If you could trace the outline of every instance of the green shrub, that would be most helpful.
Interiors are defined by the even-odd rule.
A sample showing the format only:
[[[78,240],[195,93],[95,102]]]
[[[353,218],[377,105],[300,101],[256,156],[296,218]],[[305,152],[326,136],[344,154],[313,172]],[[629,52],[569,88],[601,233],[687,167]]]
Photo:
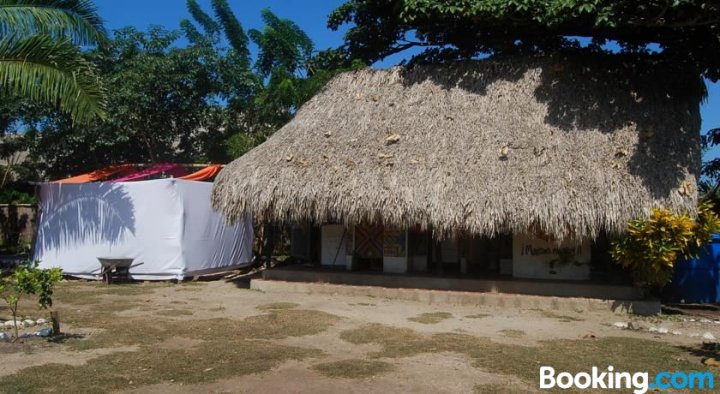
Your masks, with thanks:
[[[720,231],[720,219],[714,211],[711,203],[704,201],[699,204],[696,218],[691,217],[688,213],[677,214],[665,209],[653,209],[649,218],[638,219],[630,221],[627,226],[626,234],[621,238],[614,241],[612,245],[611,254],[614,261],[631,271],[637,285],[641,287],[650,288],[657,286],[663,286],[670,281],[674,272],[674,264],[680,258],[687,258],[696,257],[698,252],[710,241],[712,234]]]
[[[36,196],[30,193],[9,188],[5,188],[0,191],[0,204],[36,204],[37,200]]]

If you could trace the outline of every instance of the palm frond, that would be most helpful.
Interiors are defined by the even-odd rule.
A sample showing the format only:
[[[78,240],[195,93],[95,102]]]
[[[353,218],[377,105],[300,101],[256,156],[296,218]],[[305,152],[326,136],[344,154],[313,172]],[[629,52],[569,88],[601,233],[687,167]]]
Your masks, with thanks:
[[[88,45],[96,43],[105,39],[106,35],[102,20],[98,13],[97,7],[90,0],[0,0],[0,38],[5,38],[9,36],[20,37],[42,33],[58,39],[70,39],[75,43],[81,45]]]
[[[36,35],[16,40],[6,39],[0,40],[0,88],[12,94],[38,101],[45,102],[58,107],[72,117],[75,122],[86,123],[97,117],[104,118],[105,112],[104,91],[93,65],[85,59],[79,49],[68,39],[59,41],[48,35]]]
[[[220,27],[218,23],[210,16],[204,12],[196,0],[187,0],[186,4],[187,8],[194,20],[198,22],[206,32],[210,35],[216,35],[220,32]]]
[[[248,38],[241,24],[228,4],[226,0],[212,0],[211,4],[215,12],[217,18],[222,26],[228,41],[233,49],[240,55],[242,59],[248,59],[248,65],[249,61]]]

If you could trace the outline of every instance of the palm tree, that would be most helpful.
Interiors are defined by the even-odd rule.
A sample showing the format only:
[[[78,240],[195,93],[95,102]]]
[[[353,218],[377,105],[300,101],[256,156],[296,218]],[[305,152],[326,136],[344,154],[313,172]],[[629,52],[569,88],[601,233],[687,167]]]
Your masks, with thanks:
[[[104,40],[106,36],[102,21],[93,2],[86,0],[0,0],[0,87],[5,93],[47,103],[58,107],[69,114],[75,122],[86,123],[96,117],[105,118],[105,94],[94,66],[83,57],[79,46],[96,44]]]

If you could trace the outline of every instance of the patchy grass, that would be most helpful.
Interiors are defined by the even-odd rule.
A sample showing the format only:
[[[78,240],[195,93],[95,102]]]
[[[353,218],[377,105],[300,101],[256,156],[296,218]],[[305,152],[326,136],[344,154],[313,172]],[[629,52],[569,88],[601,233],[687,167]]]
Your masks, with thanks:
[[[573,372],[590,370],[592,366],[605,367],[608,363],[608,355],[612,355],[612,364],[616,370],[638,370],[647,371],[653,374],[663,370],[708,371],[706,367],[699,362],[699,356],[690,353],[689,349],[684,349],[662,342],[634,338],[614,337],[593,339],[540,341],[537,347],[496,343],[487,338],[482,338],[460,333],[443,333],[431,335],[425,335],[409,329],[392,327],[376,324],[370,324],[358,328],[344,331],[339,334],[342,339],[355,344],[376,344],[382,347],[380,351],[368,354],[372,358],[393,358],[408,357],[425,353],[452,352],[467,355],[472,361],[472,365],[490,372],[515,376],[530,385],[537,384],[539,365],[551,365],[557,370]]]
[[[636,321],[641,321],[653,324],[660,324],[666,322],[682,322],[686,318],[693,317],[699,320],[702,318],[695,316],[687,316],[680,314],[661,314],[659,315],[652,315],[648,316],[634,315],[631,316],[631,320]]]
[[[146,347],[136,352],[122,352],[96,358],[86,365],[74,366],[51,364],[23,369],[16,374],[0,379],[0,387],[7,392],[37,393],[44,392],[105,392],[132,389],[140,386],[172,381],[187,384],[209,382],[224,378],[262,372],[273,368],[288,360],[297,360],[319,356],[323,353],[318,350],[279,345],[261,341],[223,339],[207,342],[196,349],[174,350]]]
[[[545,317],[553,319],[556,319],[562,322],[570,323],[571,322],[578,322],[586,320],[584,319],[579,317],[567,315],[557,314],[551,311],[545,310],[538,310],[539,313]]]
[[[313,369],[326,376],[334,378],[348,378],[355,379],[368,378],[393,371],[395,368],[392,364],[381,361],[371,361],[355,359],[323,363],[313,366]]]
[[[163,316],[175,317],[184,316],[190,316],[194,314],[192,311],[184,309],[166,309],[155,312],[155,314]]]
[[[158,288],[174,286],[179,289],[185,285],[143,284],[105,286],[97,283],[80,282],[83,286],[62,284],[56,293],[68,302],[57,301],[61,321],[67,335],[45,343],[47,350],[28,342],[28,351],[83,350],[129,346],[125,351],[99,356],[84,365],[49,364],[24,369],[15,374],[0,378],[0,392],[111,392],[131,390],[149,384],[175,382],[179,384],[204,383],[248,374],[265,372],[290,360],[304,360],[323,357],[322,350],[282,344],[274,340],[294,336],[314,335],[328,329],[339,321],[339,317],[319,311],[299,309],[297,305],[284,302],[264,305],[258,315],[239,320],[223,318],[182,320],[153,316],[175,308],[165,303],[158,305],[154,293]],[[675,347],[666,343],[632,338],[608,338],[542,341],[535,346],[501,343],[460,332],[425,334],[410,329],[371,324],[340,332],[340,338],[351,343],[375,345],[366,360],[354,359],[329,363],[311,362],[318,373],[332,377],[361,378],[389,372],[399,363],[392,359],[447,352],[464,355],[475,368],[508,376],[508,384],[476,386],[475,392],[519,392],[536,387],[539,365],[551,365],[557,369],[572,372],[607,366],[610,358],[616,370],[646,370],[652,374],[662,370],[708,370],[699,360],[703,355],[696,349]],[[197,294],[176,293],[176,297],[165,300],[189,300]],[[25,310],[29,314],[36,309],[30,305]],[[469,319],[487,317],[479,313]],[[142,308],[149,312],[140,315]],[[164,290],[169,295],[174,290]]]
[[[318,311],[291,309],[270,309],[267,313],[239,320],[223,319],[190,320],[158,319],[147,318],[153,314],[167,316],[183,316],[193,313],[189,310],[156,307],[152,300],[141,296],[148,295],[161,286],[138,285],[102,287],[91,283],[83,283],[87,288],[61,286],[58,293],[65,303],[59,303],[61,321],[67,329],[67,335],[53,340],[52,346],[78,351],[134,345],[138,351],[126,351],[101,356],[84,365],[49,364],[24,369],[15,374],[0,378],[0,392],[106,392],[132,389],[144,385],[174,381],[185,384],[209,382],[220,379],[267,371],[287,361],[321,357],[323,352],[317,349],[296,347],[273,343],[267,340],[320,333],[330,327],[340,318],[333,315]],[[202,346],[170,347],[161,345],[176,338],[191,338],[202,342]],[[117,314],[132,309],[147,309],[151,312],[145,317],[118,318]],[[101,297],[102,303],[93,302],[93,297]]]
[[[465,318],[474,319],[480,319],[491,316],[491,314],[479,313],[478,314],[466,315]]]
[[[111,328],[118,325],[122,325],[122,320],[115,315],[118,313],[150,306],[149,304],[140,300],[124,300],[120,299],[100,304],[86,305],[79,308],[75,305],[71,305],[60,303],[55,303],[61,324],[61,327],[65,325],[69,325],[73,327],[80,327],[84,328],[88,327],[105,329],[106,328]]]
[[[260,305],[256,307],[256,309],[263,310],[267,310],[271,311],[274,310],[278,310],[293,309],[299,307],[299,304],[290,302],[275,302],[277,303],[272,303]]]
[[[174,320],[150,321],[143,319],[126,319],[120,323],[111,316],[82,327],[100,327],[101,329],[86,336],[68,339],[65,343],[71,350],[85,350],[126,345],[152,345],[172,337],[185,337],[209,341],[236,338],[252,340],[263,339],[277,339],[316,334],[326,330],[334,324],[339,318],[333,315],[318,311],[304,310],[280,310],[267,314],[252,316],[239,321],[221,318],[202,320],[190,320],[182,321]],[[96,316],[94,311],[91,316]]]
[[[425,313],[412,317],[408,318],[409,321],[425,324],[436,324],[444,320],[452,318],[454,316],[450,313],[446,312],[435,312],[431,313]]]
[[[339,317],[324,312],[311,310],[284,310],[274,310],[267,314],[253,316],[243,319],[242,330],[247,332],[248,336],[258,339],[279,339],[289,337],[309,335],[316,334],[326,330],[338,321]]]
[[[28,354],[36,353],[39,351],[43,351],[60,350],[59,345],[41,338],[22,338],[14,342],[0,342],[0,360],[3,354],[20,353],[20,352]],[[10,331],[6,331],[4,332],[10,333]],[[2,392],[1,387],[0,392]]]
[[[501,333],[501,334],[506,337],[513,338],[521,338],[525,336],[526,335],[525,331],[512,329],[504,329],[497,332]]]
[[[176,286],[166,282],[141,282],[115,283],[108,285],[100,281],[62,281],[56,288],[56,296],[70,295],[75,294],[89,293],[100,296],[105,295],[123,296],[146,295],[154,293],[158,289]]]
[[[383,350],[379,352],[371,353],[371,357],[402,357],[415,355],[423,352],[417,352],[417,349],[422,349],[427,348],[428,340],[424,337],[415,331],[407,328],[399,328],[378,324],[369,324],[356,329],[347,330],[340,333],[340,338],[354,344],[382,344]]]

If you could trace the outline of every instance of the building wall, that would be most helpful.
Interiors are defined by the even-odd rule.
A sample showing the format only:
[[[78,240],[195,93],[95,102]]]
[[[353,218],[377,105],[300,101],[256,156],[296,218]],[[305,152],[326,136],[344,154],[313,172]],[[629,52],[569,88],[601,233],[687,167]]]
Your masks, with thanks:
[[[566,241],[558,245],[553,241],[544,240],[525,234],[514,234],[512,238],[512,263],[508,256],[487,256],[486,259],[495,258],[497,263],[484,268],[490,269],[487,273],[509,274],[517,278],[575,280],[587,280],[590,276],[591,240],[585,240],[579,244],[573,241]],[[428,250],[423,254],[418,242],[409,240],[414,235],[406,229],[384,229],[383,234],[383,271],[393,273],[421,272],[426,271],[429,259]],[[321,231],[321,264],[325,266],[344,266],[349,270],[355,269],[354,252],[354,228],[341,225],[323,225]],[[442,248],[443,262],[455,262],[460,259],[460,247],[457,239],[452,239],[435,246]],[[481,261],[483,256],[472,256],[476,261]],[[467,267],[463,267],[461,262],[461,273],[467,272]],[[465,246],[474,245],[466,239]],[[425,250],[430,245],[424,245]]]
[[[406,229],[385,228],[383,236],[383,272],[398,273],[405,273],[409,271],[408,256],[408,235]]]
[[[513,238],[513,277],[521,278],[580,280],[588,280],[590,275],[591,244],[589,240],[585,240],[578,244],[573,241],[566,241],[558,245],[553,241],[544,240],[524,234],[515,234]]]

